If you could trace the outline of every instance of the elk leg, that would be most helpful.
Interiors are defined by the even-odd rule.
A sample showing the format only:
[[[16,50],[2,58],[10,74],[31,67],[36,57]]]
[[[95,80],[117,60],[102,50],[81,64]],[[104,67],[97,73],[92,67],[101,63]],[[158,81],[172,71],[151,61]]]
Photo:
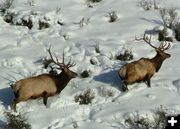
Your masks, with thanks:
[[[150,79],[148,79],[144,81],[148,88],[149,87],[150,89],[151,86]]]
[[[151,86],[150,79],[148,79],[147,81],[147,85],[150,89]]]
[[[126,82],[123,82],[123,88],[122,89],[124,92],[129,90],[127,86]]]
[[[44,92],[43,95],[43,103],[46,107],[47,103],[48,96],[47,92]]]
[[[17,98],[13,100],[11,107],[12,111],[13,109],[15,113],[16,111],[16,106],[19,101]]]

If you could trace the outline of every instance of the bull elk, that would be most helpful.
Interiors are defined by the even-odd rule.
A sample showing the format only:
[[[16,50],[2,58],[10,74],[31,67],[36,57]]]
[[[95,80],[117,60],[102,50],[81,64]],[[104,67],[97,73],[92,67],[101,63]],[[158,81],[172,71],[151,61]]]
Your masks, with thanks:
[[[53,96],[60,93],[66,86],[71,79],[76,77],[77,75],[78,74],[74,72],[69,69],[69,68],[74,66],[77,65],[73,62],[71,62],[71,58],[67,64],[64,63],[64,53],[63,54],[63,61],[61,64],[59,61],[56,56],[56,61],[54,58],[51,53],[51,51],[49,47],[48,52],[49,54],[53,64],[57,65],[57,69],[61,70],[61,73],[57,74],[53,74],[49,73],[43,74],[36,76],[23,79],[22,79],[18,81],[13,85],[11,86],[13,91],[15,95],[15,98],[11,106],[11,107],[15,112],[16,110],[16,104],[22,101],[27,101],[25,100],[40,98],[38,97],[43,97],[43,102],[46,107],[48,97]]]
[[[123,89],[124,91],[128,90],[127,85],[132,84],[138,82],[145,82],[148,87],[152,87],[151,86],[150,80],[153,75],[157,72],[158,72],[161,67],[162,64],[165,59],[170,58],[171,55],[167,53],[163,52],[166,50],[170,48],[170,43],[164,42],[161,43],[159,47],[156,47],[151,44],[151,35],[149,39],[146,38],[146,34],[144,34],[143,38],[137,39],[136,37],[136,40],[143,40],[153,48],[155,49],[156,53],[156,55],[152,58],[142,58],[136,61],[129,63],[128,63],[121,67],[119,71],[118,72],[119,76],[121,79],[123,83]]]

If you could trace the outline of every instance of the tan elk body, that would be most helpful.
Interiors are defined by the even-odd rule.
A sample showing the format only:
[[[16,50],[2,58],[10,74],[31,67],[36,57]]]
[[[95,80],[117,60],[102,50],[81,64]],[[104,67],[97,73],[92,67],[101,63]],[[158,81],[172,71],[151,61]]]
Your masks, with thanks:
[[[56,62],[53,58],[49,47],[49,50],[48,51],[52,60],[52,64],[53,63],[60,67],[58,69],[62,70],[63,71],[59,74],[50,74],[52,73],[47,74],[43,74],[36,76],[23,79],[22,79],[18,81],[13,85],[12,86],[13,91],[15,95],[15,98],[12,104],[12,108],[16,111],[16,104],[22,101],[25,101],[31,99],[35,99],[41,97],[43,97],[43,102],[46,106],[48,97],[51,96],[58,94],[63,90],[71,79],[76,77],[77,75],[76,73],[68,69],[71,67],[75,65],[75,63],[71,63],[71,60],[66,66],[64,63],[64,53],[63,56],[63,63],[59,63],[57,58],[56,57]]]
[[[138,40],[142,40],[142,39],[152,47],[156,50],[156,56],[152,58],[142,58],[136,61],[126,64],[120,68],[120,69],[118,72],[119,76],[121,79],[123,83],[123,90],[128,90],[127,85],[129,85],[138,82],[145,82],[149,88],[151,86],[150,81],[151,77],[157,72],[158,72],[161,67],[162,64],[164,60],[170,57],[170,54],[163,52],[166,50],[170,48],[170,44],[165,43],[161,43],[161,44],[158,48],[152,45],[151,42],[151,36],[149,40],[147,40],[145,35],[144,33],[144,37],[140,39],[136,39]]]

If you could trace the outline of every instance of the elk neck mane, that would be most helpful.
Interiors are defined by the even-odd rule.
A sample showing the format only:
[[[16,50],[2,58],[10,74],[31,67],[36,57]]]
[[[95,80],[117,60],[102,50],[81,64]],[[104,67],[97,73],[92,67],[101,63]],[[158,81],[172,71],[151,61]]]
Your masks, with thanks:
[[[64,72],[63,70],[60,74],[56,75],[53,76],[56,76],[55,79],[56,77],[55,81],[57,89],[57,90],[58,95],[61,91],[61,90],[65,88],[68,83],[71,79],[72,78],[68,78],[70,77],[64,73]]]
[[[156,55],[156,56],[149,60],[152,62],[156,69],[156,72],[158,72],[161,67],[162,64],[165,59],[162,58],[161,55],[160,56],[158,52]]]

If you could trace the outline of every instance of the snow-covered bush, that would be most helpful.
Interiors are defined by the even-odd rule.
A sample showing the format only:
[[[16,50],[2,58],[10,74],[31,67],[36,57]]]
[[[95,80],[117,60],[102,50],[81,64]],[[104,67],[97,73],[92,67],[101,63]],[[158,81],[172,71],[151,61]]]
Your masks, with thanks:
[[[86,0],[87,5],[89,8],[93,8],[94,5],[92,4],[100,2],[103,0]]]
[[[93,102],[91,101],[95,98],[95,94],[91,89],[87,89],[81,93],[80,94],[75,96],[74,98],[76,103],[79,103],[80,105],[85,104],[83,105],[88,105],[89,104]]]
[[[175,26],[175,37],[177,41],[180,41],[180,23],[177,23]]]
[[[133,55],[131,50],[127,49],[124,49],[126,50],[115,55],[115,59],[118,60],[125,61],[129,61],[133,59]]]
[[[85,78],[90,77],[91,73],[91,71],[89,70],[85,70],[81,73],[80,74],[82,78]]]
[[[117,21],[118,17],[115,11],[111,11],[113,12],[109,12],[109,16],[107,17],[109,17],[109,21],[110,23],[113,22]]]
[[[18,115],[13,114],[9,112],[5,112],[7,121],[7,125],[4,125],[6,126],[2,129],[31,129],[31,125],[27,122],[27,119],[20,114]]]
[[[174,36],[175,35],[171,35],[168,33],[174,31],[168,28],[164,28],[161,30],[159,30],[158,35],[158,40],[161,41],[166,41],[173,42]]]
[[[138,6],[143,8],[145,10],[157,9],[161,8],[159,6],[159,4],[157,0],[142,0],[138,2]]]
[[[173,41],[172,39],[165,37],[166,33],[167,32],[163,31],[168,29],[166,28],[170,29],[175,32],[175,37],[177,41],[180,41],[180,23],[179,18],[177,14],[176,9],[174,8],[166,9],[168,8],[164,8],[160,10],[160,15],[164,26],[164,30],[160,31],[159,34],[159,41],[165,40],[168,41]],[[165,38],[167,39],[164,39]]]
[[[47,20],[43,19],[45,20],[39,20],[39,30],[45,29],[50,27],[50,25]]]
[[[0,4],[0,11],[3,12],[4,12],[11,7],[14,0],[2,0]]]
[[[21,18],[20,22],[17,22],[16,25],[23,26],[25,26],[29,28],[30,30],[33,26],[33,23],[31,19],[32,18],[25,19],[27,18]]]
[[[8,11],[4,14],[4,18],[3,16],[4,21],[11,24],[12,22],[13,24],[13,19],[15,15],[15,13],[13,12],[8,12]]]
[[[63,25],[65,24],[63,22],[60,15],[57,16],[56,12],[51,12],[51,15],[49,14],[50,13],[44,14],[40,12],[30,11],[19,11],[9,10],[5,12],[3,16],[4,21],[12,25],[22,26],[26,26],[30,29],[40,29],[38,30],[49,28],[52,24]],[[55,17],[51,16],[52,15],[55,15],[53,16]]]
[[[94,3],[102,1],[103,0],[87,0],[87,1]]]
[[[171,28],[172,30],[175,25],[176,23],[177,18],[178,20],[177,14],[175,10],[177,9],[173,8],[169,8],[171,9],[166,8],[162,8],[161,10],[160,8],[160,14],[164,27]]]

